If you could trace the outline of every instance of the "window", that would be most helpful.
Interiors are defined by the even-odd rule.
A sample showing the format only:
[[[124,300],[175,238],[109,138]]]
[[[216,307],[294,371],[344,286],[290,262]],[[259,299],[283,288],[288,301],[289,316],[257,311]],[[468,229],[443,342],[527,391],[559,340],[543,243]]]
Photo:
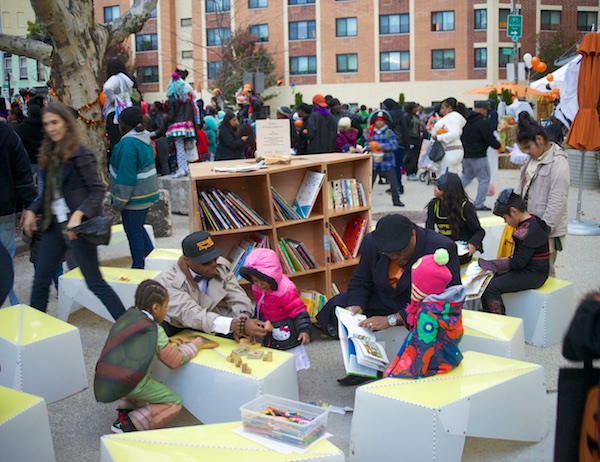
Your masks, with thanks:
[[[487,10],[485,9],[475,9],[474,12],[474,29],[477,30],[486,30],[487,28]]]
[[[28,59],[25,57],[19,57],[19,78],[22,79],[27,79],[28,77],[28,69],[27,63],[28,65]]]
[[[302,21],[300,22],[289,22],[289,40],[299,40],[316,39],[316,21]]]
[[[213,80],[216,79],[222,63],[220,61],[218,62],[209,62],[207,63],[207,67],[208,75],[207,76],[209,80]]]
[[[357,18],[336,18],[336,37],[348,37],[357,35]]]
[[[212,13],[230,11],[230,0],[206,0],[206,13]]]
[[[410,69],[409,52],[407,51],[391,51],[380,53],[380,71],[405,71]]]
[[[38,61],[36,64],[37,64],[37,81],[40,82],[46,81],[46,66],[42,63]]]
[[[383,35],[388,34],[392,34],[409,33],[409,14],[398,14],[394,15],[384,15],[380,16],[379,21],[380,34]]]
[[[192,50],[183,50],[182,53],[182,59],[193,59],[193,54]]]
[[[249,9],[260,8],[267,8],[268,6],[268,0],[248,0],[248,7]]]
[[[258,25],[254,25],[250,26],[250,34],[254,35],[257,37],[257,41],[260,42],[268,42],[269,36],[268,29],[268,25],[266,24],[260,24]]]
[[[156,8],[152,10],[149,17],[151,19],[155,19],[157,16],[157,8]]]
[[[476,69],[479,68],[486,68],[487,66],[487,48],[475,48],[474,51],[474,66]]]
[[[541,10],[541,30],[548,31],[555,31],[559,28],[561,21],[561,11],[549,10]]]
[[[207,29],[207,46],[215,46],[224,45],[228,41],[231,36],[231,32],[230,29],[224,28],[215,28],[211,29]]]
[[[145,67],[139,67],[139,79],[143,83],[159,83],[159,77],[158,66],[147,66]]]
[[[181,18],[180,23],[181,26],[184,27],[188,27],[192,26],[192,18]]]
[[[315,0],[288,0],[288,5],[297,5],[310,4],[314,4],[315,2]]]
[[[596,12],[579,11],[577,14],[577,31],[591,31],[594,24],[597,30],[598,22],[597,24],[598,17],[598,13]]]
[[[454,31],[454,11],[445,11],[443,12],[431,12],[431,31]]]
[[[7,80],[13,80],[12,75],[12,58],[10,57],[6,57],[6,53],[5,55],[4,62],[4,78]]]
[[[498,25],[499,29],[507,29],[508,23],[508,15],[510,14],[510,10],[508,9],[499,9],[499,23]]]
[[[290,75],[316,74],[316,56],[299,56],[295,57],[290,57]]]
[[[338,73],[357,72],[358,70],[358,55],[355,53],[351,54],[336,54],[337,65],[337,69],[336,67]]]
[[[158,45],[157,34],[136,34],[136,52],[153,51],[158,49]]]
[[[455,53],[454,49],[441,49],[439,50],[432,50],[432,69],[455,69]]]
[[[506,64],[513,62],[513,48],[511,47],[507,48],[501,47],[503,48],[499,48],[499,68],[502,68],[500,69],[506,68]]]
[[[118,6],[107,6],[109,7],[104,7],[104,23],[108,23],[112,22],[120,16],[120,7]]]

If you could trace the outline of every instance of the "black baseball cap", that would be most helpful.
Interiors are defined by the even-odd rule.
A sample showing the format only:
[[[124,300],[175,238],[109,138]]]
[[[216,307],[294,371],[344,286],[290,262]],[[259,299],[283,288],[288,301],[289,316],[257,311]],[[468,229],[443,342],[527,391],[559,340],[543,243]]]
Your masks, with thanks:
[[[217,247],[211,235],[204,231],[197,231],[187,236],[182,242],[183,255],[196,263],[203,264],[215,259],[223,254],[223,251]]]
[[[383,216],[378,222],[375,231],[372,233],[375,244],[378,250],[383,253],[388,253],[402,251],[409,245],[414,225],[407,217],[397,214]]]

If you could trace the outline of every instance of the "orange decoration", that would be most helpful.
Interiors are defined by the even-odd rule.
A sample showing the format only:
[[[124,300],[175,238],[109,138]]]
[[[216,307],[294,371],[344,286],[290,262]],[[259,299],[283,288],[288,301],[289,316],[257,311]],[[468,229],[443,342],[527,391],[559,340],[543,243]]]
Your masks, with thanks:
[[[533,56],[531,60],[532,67],[535,69],[541,62],[540,58],[536,56]]]
[[[538,65],[536,70],[541,73],[545,72],[547,69],[547,64],[543,62],[539,62],[541,63]]]
[[[546,77],[546,79],[549,81],[547,82],[551,82],[555,79],[554,78],[553,74],[548,74]]]
[[[294,122],[294,126],[299,129],[301,128],[303,124],[303,120],[297,120],[295,121]]]
[[[99,102],[103,107],[106,101],[106,96],[104,92],[102,91],[99,96]]]

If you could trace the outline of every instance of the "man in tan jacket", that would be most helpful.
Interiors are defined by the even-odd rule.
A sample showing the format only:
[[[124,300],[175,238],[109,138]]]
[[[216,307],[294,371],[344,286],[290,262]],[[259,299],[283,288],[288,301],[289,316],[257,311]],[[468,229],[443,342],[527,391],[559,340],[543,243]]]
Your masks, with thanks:
[[[222,257],[223,253],[215,244],[211,235],[203,231],[197,231],[186,237],[182,243],[183,255],[174,266],[163,275],[163,283],[169,292],[169,300],[166,317],[162,324],[169,337],[186,328],[193,329],[207,333],[238,338],[244,336],[264,336],[267,332],[262,321],[254,319],[254,308],[251,301],[230,270],[230,262]]]

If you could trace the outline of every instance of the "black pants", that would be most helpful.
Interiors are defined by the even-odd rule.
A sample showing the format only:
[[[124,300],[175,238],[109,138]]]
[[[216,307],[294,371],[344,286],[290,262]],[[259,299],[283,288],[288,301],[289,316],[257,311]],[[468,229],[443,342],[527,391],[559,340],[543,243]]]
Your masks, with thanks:
[[[377,177],[378,172],[379,176],[385,178],[390,186],[393,204],[396,205],[400,203],[399,191],[395,169],[391,169],[383,171],[377,170],[373,170],[372,185],[374,185]]]
[[[548,274],[526,270],[517,270],[498,275],[493,277],[482,296],[483,311],[505,315],[505,307],[501,295],[504,293],[512,293],[530,289],[536,289],[542,286],[548,278]]]
[[[116,144],[121,140],[122,134],[119,129],[119,125],[114,123],[114,112],[112,112],[107,115],[106,124],[106,128],[109,139],[110,151],[112,152]]]
[[[162,137],[155,140],[156,151],[157,155],[155,162],[158,174],[162,176],[170,173],[169,160],[169,153],[170,149],[168,140],[166,137]]]

